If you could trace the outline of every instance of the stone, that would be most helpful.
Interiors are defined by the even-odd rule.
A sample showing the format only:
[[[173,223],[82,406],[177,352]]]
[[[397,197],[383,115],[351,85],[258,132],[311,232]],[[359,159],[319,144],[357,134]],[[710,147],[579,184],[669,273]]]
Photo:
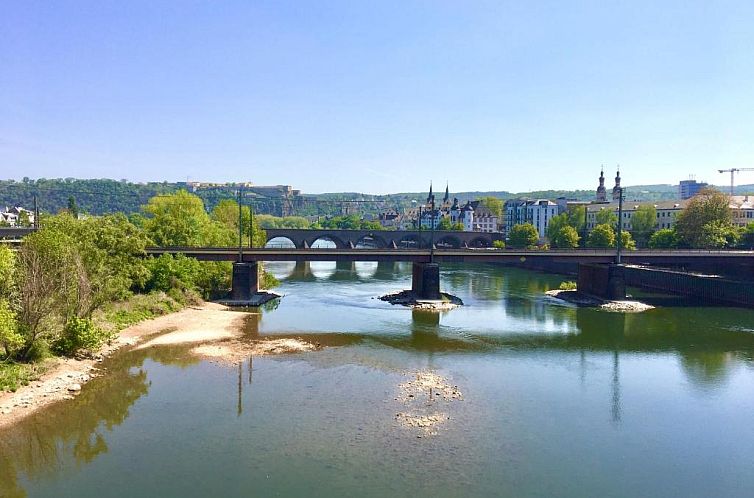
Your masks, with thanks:
[[[67,389],[70,392],[79,392],[81,389],[81,385],[77,383],[76,383],[69,385]]]

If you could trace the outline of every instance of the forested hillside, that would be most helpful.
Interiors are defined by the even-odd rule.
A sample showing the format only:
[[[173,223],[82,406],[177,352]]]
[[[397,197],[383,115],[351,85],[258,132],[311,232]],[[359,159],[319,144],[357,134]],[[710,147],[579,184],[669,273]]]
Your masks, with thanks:
[[[74,200],[79,212],[98,215],[119,212],[128,214],[138,212],[148,199],[156,195],[173,193],[187,186],[183,183],[175,182],[132,183],[124,180],[100,179],[42,179],[32,180],[25,177],[22,181],[0,180],[0,207],[17,205],[32,209],[35,195],[41,212],[56,213],[68,207],[71,198]],[[375,214],[386,209],[404,209],[425,201],[427,192],[410,192],[380,195],[345,192],[340,193],[306,194],[297,205],[295,215],[302,216],[357,214]],[[581,200],[591,200],[594,196],[593,190],[552,190],[514,193],[501,190],[493,191],[451,192],[451,198],[456,197],[462,202],[490,196],[505,199],[521,197],[554,199],[560,197]],[[626,187],[626,197],[630,200],[648,201],[672,199],[677,198],[677,185],[639,185]],[[196,193],[211,211],[222,199],[235,199],[235,188],[230,186],[225,188],[199,189]],[[256,196],[247,198],[246,203],[254,204],[256,213],[269,213],[275,202]],[[754,185],[736,186],[736,194],[754,193]],[[438,201],[444,194],[444,190],[434,192]],[[727,187],[721,186],[721,191],[728,192]]]

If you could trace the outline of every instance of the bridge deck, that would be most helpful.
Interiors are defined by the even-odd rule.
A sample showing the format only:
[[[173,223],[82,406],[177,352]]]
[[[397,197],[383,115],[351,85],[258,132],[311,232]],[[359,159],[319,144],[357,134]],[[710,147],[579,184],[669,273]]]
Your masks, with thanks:
[[[256,249],[244,248],[242,261],[390,261],[427,262],[430,258],[430,251],[426,249],[341,249],[329,248],[305,249],[283,248],[262,248]],[[436,249],[433,254],[436,262],[491,262],[510,263],[530,260],[581,263],[610,263],[615,261],[615,250],[609,249],[541,250],[453,249]],[[705,262],[730,263],[754,267],[754,251],[659,250],[640,250],[623,252],[622,261],[629,264],[670,265],[679,265],[687,263]],[[239,248],[219,247],[149,247],[147,253],[153,255],[181,253],[200,260],[211,261],[239,261]]]

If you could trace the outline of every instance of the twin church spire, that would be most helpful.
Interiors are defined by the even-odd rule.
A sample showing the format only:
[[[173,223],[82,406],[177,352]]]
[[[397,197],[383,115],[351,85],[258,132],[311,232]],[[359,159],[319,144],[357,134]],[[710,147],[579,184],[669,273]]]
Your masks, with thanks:
[[[607,195],[607,191],[605,186],[604,167],[602,165],[599,180],[599,185],[596,192],[596,202],[608,202]],[[620,170],[618,165],[615,180],[615,185],[612,190],[612,201],[618,200],[620,196],[621,184]]]

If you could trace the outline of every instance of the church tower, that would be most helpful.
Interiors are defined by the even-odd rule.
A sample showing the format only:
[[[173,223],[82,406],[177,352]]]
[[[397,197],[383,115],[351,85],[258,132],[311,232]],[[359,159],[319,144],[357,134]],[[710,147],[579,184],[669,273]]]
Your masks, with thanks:
[[[604,169],[602,166],[599,181],[599,185],[596,192],[596,202],[607,202],[606,188],[604,184],[605,180],[604,175]]]
[[[612,197],[613,201],[615,201],[619,200],[621,193],[621,187],[620,183],[621,181],[619,167],[618,168],[616,174],[615,181],[615,185],[613,188],[612,193]]]

